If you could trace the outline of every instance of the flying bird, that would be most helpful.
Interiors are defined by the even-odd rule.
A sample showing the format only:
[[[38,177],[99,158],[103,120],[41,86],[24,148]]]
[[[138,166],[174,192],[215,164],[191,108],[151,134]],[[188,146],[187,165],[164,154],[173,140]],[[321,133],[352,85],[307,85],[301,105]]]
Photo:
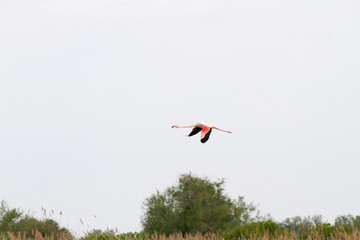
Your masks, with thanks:
[[[189,135],[188,135],[189,137],[194,135],[200,132],[201,130],[201,142],[203,143],[207,142],[212,131],[212,129],[214,129],[225,132],[229,133],[233,133],[230,131],[223,130],[209,124],[203,123],[197,123],[193,125],[185,126],[173,125],[172,128],[193,128]]]

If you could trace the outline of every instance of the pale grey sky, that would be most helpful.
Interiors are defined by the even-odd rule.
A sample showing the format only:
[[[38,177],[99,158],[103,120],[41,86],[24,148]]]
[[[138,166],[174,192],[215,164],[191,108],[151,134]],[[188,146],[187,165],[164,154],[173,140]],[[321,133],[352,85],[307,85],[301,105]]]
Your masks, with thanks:
[[[191,172],[201,176],[226,179],[226,192],[234,198],[240,195],[257,204],[263,213],[270,213],[278,222],[287,217],[321,214],[331,222],[339,214],[360,215],[360,30],[360,2],[327,0],[316,1],[254,0],[237,1],[181,0],[40,0],[36,1],[14,0],[1,0],[0,5],[0,159],[1,163],[0,186],[0,199],[6,200],[10,206],[34,211],[39,215],[42,207],[64,213],[53,218],[77,233],[94,228],[117,228],[122,232],[141,230],[140,221],[143,201],[158,189],[162,190],[175,183],[180,173]],[[192,124],[202,120],[233,131],[232,135],[214,131],[207,144],[201,144],[198,136],[187,139],[188,129],[171,129],[172,124]]]

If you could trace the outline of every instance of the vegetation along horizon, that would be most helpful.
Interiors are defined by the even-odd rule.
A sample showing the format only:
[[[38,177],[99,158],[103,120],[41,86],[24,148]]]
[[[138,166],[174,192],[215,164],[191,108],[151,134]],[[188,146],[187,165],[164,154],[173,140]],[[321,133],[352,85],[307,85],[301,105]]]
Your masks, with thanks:
[[[289,217],[279,222],[274,220],[270,214],[262,214],[255,204],[246,202],[244,196],[240,196],[236,199],[231,199],[224,191],[224,179],[212,181],[206,177],[202,178],[190,173],[180,174],[176,184],[167,188],[163,192],[157,191],[143,201],[143,214],[141,218],[142,231],[122,233],[120,229],[90,229],[79,236],[71,230],[60,226],[58,222],[48,217],[55,213],[42,208],[44,218],[38,219],[18,208],[10,208],[5,200],[1,200],[0,215],[0,240],[35,239],[78,239],[82,240],[103,239],[139,240],[152,239],[181,240],[185,239],[194,240],[204,240],[261,239],[265,240],[273,239],[360,239],[360,215],[354,216],[350,214],[337,216],[333,223],[325,222],[321,215]]]

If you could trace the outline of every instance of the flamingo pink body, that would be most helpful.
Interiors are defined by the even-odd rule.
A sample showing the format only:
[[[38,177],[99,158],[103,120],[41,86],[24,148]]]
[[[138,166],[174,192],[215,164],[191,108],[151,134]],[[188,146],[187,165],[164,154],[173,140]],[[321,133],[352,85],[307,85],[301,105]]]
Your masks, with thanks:
[[[189,137],[194,135],[200,132],[201,130],[201,142],[204,143],[208,140],[211,133],[212,129],[214,129],[225,132],[229,133],[233,133],[232,132],[225,130],[220,129],[216,127],[206,123],[197,123],[197,124],[186,126],[173,125],[172,128],[193,128],[189,135],[188,135]]]

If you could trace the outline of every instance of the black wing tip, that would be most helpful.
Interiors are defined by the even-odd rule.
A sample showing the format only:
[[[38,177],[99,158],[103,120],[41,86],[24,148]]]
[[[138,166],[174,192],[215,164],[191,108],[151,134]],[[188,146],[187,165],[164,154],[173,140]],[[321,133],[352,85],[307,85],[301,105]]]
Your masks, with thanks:
[[[197,134],[198,133],[202,130],[202,128],[196,127],[194,127],[188,136],[190,137]]]
[[[201,140],[202,144],[203,143],[207,142],[209,138],[212,131],[211,127],[208,132]]]

